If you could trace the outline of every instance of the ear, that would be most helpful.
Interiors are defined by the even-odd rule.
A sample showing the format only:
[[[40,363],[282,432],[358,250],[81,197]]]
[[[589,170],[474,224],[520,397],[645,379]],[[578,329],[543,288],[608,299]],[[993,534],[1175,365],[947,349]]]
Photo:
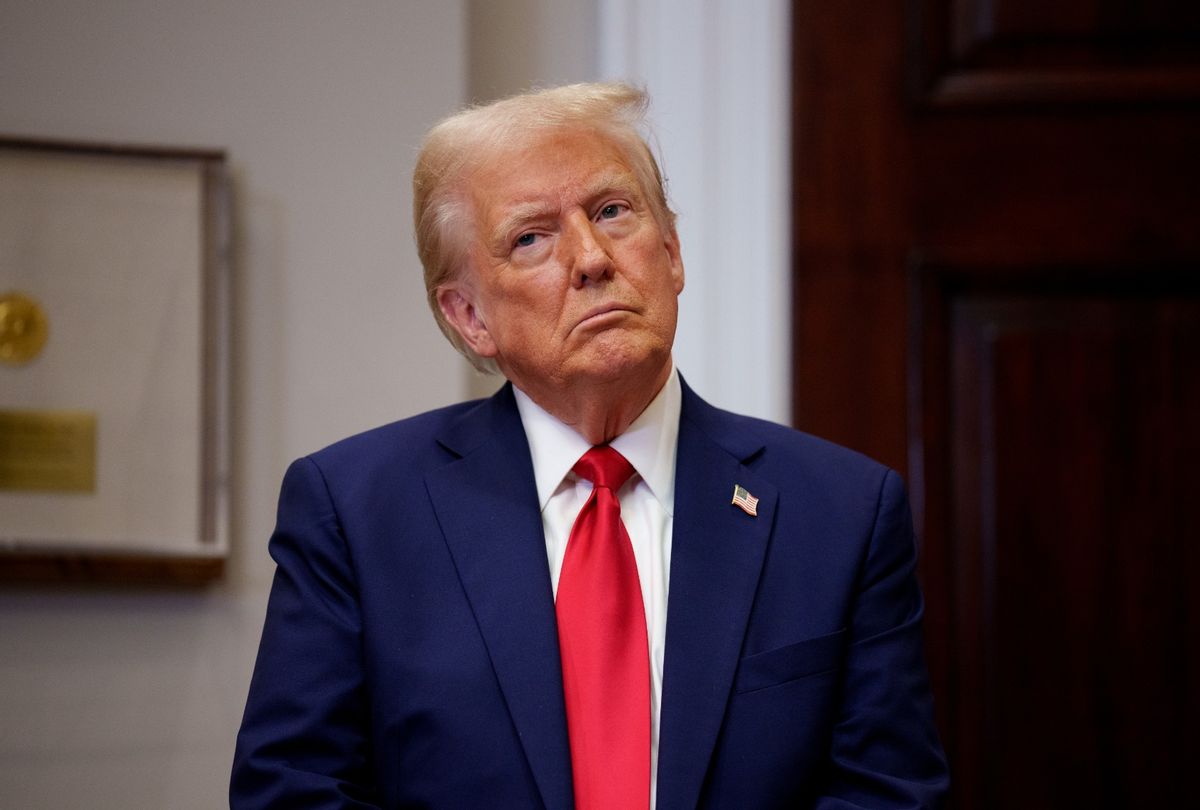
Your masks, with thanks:
[[[497,354],[495,343],[475,303],[472,290],[461,282],[450,282],[437,288],[436,298],[439,308],[446,320],[472,350],[481,357],[490,358]]]
[[[684,290],[685,276],[684,266],[682,261],[679,237],[673,224],[665,236],[664,247],[667,252],[670,264],[670,271],[676,296]]]

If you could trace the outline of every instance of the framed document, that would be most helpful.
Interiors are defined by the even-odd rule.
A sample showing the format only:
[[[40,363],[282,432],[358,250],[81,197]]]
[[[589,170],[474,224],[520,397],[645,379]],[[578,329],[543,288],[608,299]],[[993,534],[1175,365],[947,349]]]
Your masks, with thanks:
[[[205,581],[221,574],[228,547],[228,255],[230,222],[228,184],[223,152],[137,148],[0,138],[0,579]]]

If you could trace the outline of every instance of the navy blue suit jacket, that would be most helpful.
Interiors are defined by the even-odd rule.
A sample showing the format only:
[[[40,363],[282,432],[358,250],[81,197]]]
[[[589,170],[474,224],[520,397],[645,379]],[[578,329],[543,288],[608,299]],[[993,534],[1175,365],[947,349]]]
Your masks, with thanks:
[[[552,592],[530,453],[510,387],[487,400],[437,410],[348,439],[293,463],[285,477],[270,551],[278,566],[234,764],[232,808],[572,808],[572,784]],[[934,728],[919,626],[922,611],[909,509],[899,476],[866,458],[790,429],[714,409],[684,386],[679,438],[658,773],[658,808],[911,808],[939,806],[948,779]],[[759,499],[757,518],[730,504],[738,483]]]

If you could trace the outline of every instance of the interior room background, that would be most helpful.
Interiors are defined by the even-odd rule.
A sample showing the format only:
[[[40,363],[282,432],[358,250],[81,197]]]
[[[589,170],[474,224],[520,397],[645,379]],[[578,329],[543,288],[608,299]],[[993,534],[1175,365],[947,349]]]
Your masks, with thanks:
[[[422,132],[458,106],[536,85],[622,76],[647,85],[688,266],[675,359],[690,383],[715,404],[797,425],[875,456],[905,474],[921,539],[928,657],[959,810],[1189,807],[1191,766],[1200,755],[1200,527],[1193,504],[1200,480],[1200,64],[1200,7],[1191,0],[906,0],[887,4],[863,0],[429,0],[171,0],[0,0],[0,133],[72,140],[224,148],[230,161],[234,210],[231,548],[223,578],[200,590],[0,586],[0,805],[5,807],[220,808],[272,572],[266,550],[281,473],[292,458],[361,429],[492,390],[457,358],[431,323],[410,236],[409,173]]]
[[[790,408],[787,236],[787,8],[780,0],[746,4],[575,0],[255,0],[111,0],[0,0],[0,134],[95,142],[225,149],[233,188],[232,415],[231,549],[222,579],[199,590],[0,585],[0,806],[17,808],[214,808],[223,806],[234,739],[247,689],[273,569],[266,552],[281,474],[291,459],[353,432],[488,391],[496,383],[475,377],[438,333],[428,312],[411,234],[409,175],[421,136],[436,120],[472,100],[486,100],[532,86],[624,77],[646,84],[680,219],[688,275],[676,360],[694,386],[721,405],[786,421]]]

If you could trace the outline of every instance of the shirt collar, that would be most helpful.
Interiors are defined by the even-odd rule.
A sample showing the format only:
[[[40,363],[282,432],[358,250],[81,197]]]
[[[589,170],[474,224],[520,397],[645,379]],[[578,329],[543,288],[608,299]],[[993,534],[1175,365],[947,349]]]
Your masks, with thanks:
[[[669,516],[673,514],[676,451],[682,395],[677,372],[673,367],[665,384],[653,400],[625,432],[609,443],[627,459]],[[543,510],[577,461],[591,446],[580,434],[544,410],[523,392],[514,386],[514,392],[519,412],[530,448],[539,500],[539,509]]]

